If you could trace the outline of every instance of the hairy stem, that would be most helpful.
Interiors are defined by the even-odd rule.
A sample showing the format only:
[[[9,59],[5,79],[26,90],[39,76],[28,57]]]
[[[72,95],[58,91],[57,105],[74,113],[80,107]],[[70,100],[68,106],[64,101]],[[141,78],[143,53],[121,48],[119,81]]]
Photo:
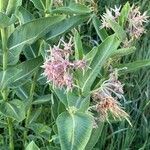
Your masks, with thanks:
[[[8,55],[7,40],[7,28],[2,28],[1,31],[2,46],[3,54],[3,71],[6,71],[8,62]],[[13,128],[12,119],[8,117],[7,119],[9,134],[9,148],[10,150],[14,150],[14,146],[13,135]],[[3,98],[4,101],[7,101],[8,99],[8,89],[6,88],[1,91]]]
[[[32,104],[34,93],[36,82],[37,74],[36,76],[37,72],[35,72],[33,76],[33,81],[31,85],[30,93],[29,100],[29,108],[28,108],[25,122],[25,125],[26,129],[29,123],[30,116],[32,109]],[[26,146],[27,140],[27,131],[28,133],[27,128],[24,132],[24,146]]]
[[[14,146],[13,135],[14,133],[13,128],[12,119],[11,118],[7,118],[8,125],[9,135],[9,146],[10,150],[14,150]]]

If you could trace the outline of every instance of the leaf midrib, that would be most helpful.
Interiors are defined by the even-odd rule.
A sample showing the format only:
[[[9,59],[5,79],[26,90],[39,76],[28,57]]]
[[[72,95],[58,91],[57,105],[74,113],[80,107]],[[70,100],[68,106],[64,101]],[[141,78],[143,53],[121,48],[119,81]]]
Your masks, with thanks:
[[[12,107],[10,103],[7,102],[7,104],[12,110],[16,116],[17,120],[20,120],[17,118],[19,118],[18,114],[16,112],[13,107]]]
[[[72,125],[73,125],[72,131],[71,144],[71,150],[73,150],[74,141],[74,137],[75,133],[74,134],[75,130],[75,120],[73,114],[71,114],[72,121]]]
[[[8,49],[11,50],[17,47],[21,46],[21,45],[24,46],[26,42],[27,43],[28,41],[35,40],[39,37],[39,35],[41,35],[48,28],[53,25],[56,24],[57,22],[55,22],[51,24],[46,26],[43,30],[41,30],[41,32],[40,32],[36,35],[34,37],[30,38],[28,40],[26,40],[16,45],[12,46]],[[62,19],[63,20],[64,18]],[[63,16],[62,16],[63,17]],[[34,20],[33,21],[34,21]],[[32,22],[32,21],[31,21]],[[59,21],[58,21],[59,22]]]
[[[97,71],[97,67],[98,67],[100,63],[106,55],[108,52],[109,51],[105,51],[104,55],[102,56],[99,62],[99,64],[98,62],[96,66],[94,70],[93,68],[92,71],[85,82],[84,83],[82,87],[82,92],[83,92],[85,87],[87,83],[88,82],[95,71],[96,69]],[[110,44],[108,49],[110,49],[110,48],[112,44]],[[114,39],[113,40],[111,43],[113,43]]]

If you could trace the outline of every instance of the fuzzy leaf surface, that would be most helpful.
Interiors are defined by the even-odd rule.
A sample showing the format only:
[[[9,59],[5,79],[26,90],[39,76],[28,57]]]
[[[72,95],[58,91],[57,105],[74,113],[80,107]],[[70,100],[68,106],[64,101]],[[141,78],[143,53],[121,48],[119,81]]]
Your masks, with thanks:
[[[51,17],[46,17],[33,20],[22,25],[17,27],[13,33],[10,36],[8,40],[9,56],[9,63],[10,65],[14,64],[18,62],[19,56],[21,52],[23,47],[26,45],[30,45],[38,39],[45,35],[45,34],[49,32],[49,27],[58,22],[59,22],[65,18],[64,16],[53,16]]]
[[[76,112],[75,114],[70,114],[67,112],[63,112],[62,114],[58,116],[56,123],[57,123],[58,131],[60,139],[61,147],[62,150],[84,150],[85,147],[88,142],[89,139],[91,134],[93,122],[93,120],[91,116],[87,114],[83,113]]]

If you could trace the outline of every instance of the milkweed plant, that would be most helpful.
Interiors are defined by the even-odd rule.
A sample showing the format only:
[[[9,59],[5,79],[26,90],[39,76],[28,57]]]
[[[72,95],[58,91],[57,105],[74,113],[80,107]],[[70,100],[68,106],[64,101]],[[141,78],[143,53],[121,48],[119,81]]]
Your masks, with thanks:
[[[128,2],[122,6],[114,6],[114,8],[106,8],[105,14],[99,14],[96,3],[93,1],[45,0],[31,0],[28,8],[23,0],[0,0],[0,28],[1,31],[0,58],[0,126],[1,130],[0,135],[0,149],[8,149],[12,150],[16,149],[37,150],[41,149],[82,150],[89,150],[93,148],[96,143],[90,141],[97,141],[99,136],[94,136],[96,130],[103,127],[105,123],[124,121],[132,126],[132,120],[130,117],[130,112],[127,112],[125,108],[126,99],[124,95],[125,90],[124,84],[121,80],[121,76],[136,69],[149,65],[150,60],[140,60],[133,62],[121,63],[121,57],[135,52],[135,43],[146,31],[144,27],[148,20],[147,12],[141,12],[139,7],[135,5],[131,6]],[[86,36],[85,30],[87,30],[92,26],[97,38],[92,37],[85,40]],[[92,38],[97,42],[92,42]]]

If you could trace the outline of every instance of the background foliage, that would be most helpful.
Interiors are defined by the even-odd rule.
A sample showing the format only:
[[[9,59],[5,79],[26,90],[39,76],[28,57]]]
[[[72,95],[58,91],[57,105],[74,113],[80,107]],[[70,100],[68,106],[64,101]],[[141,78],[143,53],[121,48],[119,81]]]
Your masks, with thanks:
[[[64,131],[69,130],[67,125],[73,126],[76,133],[76,135],[83,132],[86,133],[87,140],[81,137],[81,142],[78,143],[78,139],[74,141],[76,146],[85,147],[86,150],[100,150],[104,149],[113,150],[120,150],[133,149],[146,150],[150,149],[150,75],[149,67],[121,76],[122,83],[125,83],[125,96],[126,100],[124,106],[131,117],[132,127],[126,121],[100,124],[99,127],[92,131],[93,135],[89,137],[92,125],[90,115],[79,112],[72,116],[68,113],[64,112],[66,103],[65,98],[60,102],[59,95],[63,95],[59,90],[53,91],[52,87],[47,85],[45,78],[41,75],[42,71],[41,66],[43,62],[43,57],[45,57],[45,50],[50,49],[48,44],[52,45],[59,42],[60,36],[68,38],[75,33],[74,27],[76,27],[78,31],[76,34],[76,41],[80,35],[83,45],[84,53],[88,53],[93,46],[97,46],[101,41],[91,21],[87,24],[89,17],[88,15],[90,11],[87,7],[81,7],[68,6],[68,0],[64,0],[64,4],[65,8],[58,9],[53,11],[54,15],[48,16],[52,9],[47,7],[47,0],[23,0],[21,6],[21,1],[12,1],[10,0],[7,8],[4,7],[7,15],[4,17],[1,13],[0,17],[3,18],[0,24],[1,29],[9,25],[8,30],[2,32],[7,32],[8,39],[7,43],[2,43],[0,51],[0,88],[3,94],[0,95],[0,113],[0,149],[5,150],[14,146],[9,143],[12,140],[9,135],[13,134],[15,149],[23,149],[23,147],[27,150],[60,150],[60,143],[58,135],[58,132],[62,132],[60,138],[61,140],[65,140],[61,146],[65,149],[68,143],[66,137],[72,137],[71,133]],[[150,29],[149,31],[150,24],[147,24],[147,33],[143,35],[141,39],[135,43],[136,45],[136,49],[135,53],[125,56],[119,61],[123,63],[133,62],[135,60],[150,59]],[[99,17],[105,10],[105,6],[110,7],[114,7],[114,5],[123,5],[128,1],[124,0],[108,1],[102,0],[96,1],[97,6],[95,11]],[[148,15],[150,15],[150,1],[148,0],[140,1],[130,0],[130,4],[134,3],[140,6],[142,11],[148,11]],[[2,70],[2,49],[7,44],[8,50],[8,70]],[[74,104],[75,97],[70,97],[71,101],[69,105]],[[82,131],[78,126],[74,126],[74,122],[83,126]],[[83,91],[87,91],[90,85],[90,81],[89,83]],[[1,36],[1,41],[5,41],[6,36]],[[6,96],[9,100],[3,101]],[[13,8],[11,8],[11,1],[13,4]],[[86,142],[90,138],[88,145]],[[88,124],[87,128],[83,127]],[[78,150],[78,147],[73,148]],[[76,16],[71,14],[77,14]],[[105,38],[105,33],[103,38]]]

